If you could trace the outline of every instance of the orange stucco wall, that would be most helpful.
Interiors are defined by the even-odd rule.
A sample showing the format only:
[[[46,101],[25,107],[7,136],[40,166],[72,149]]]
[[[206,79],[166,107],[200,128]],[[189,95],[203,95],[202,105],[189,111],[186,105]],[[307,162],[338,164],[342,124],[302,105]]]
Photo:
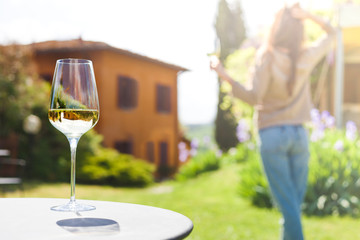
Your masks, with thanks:
[[[48,52],[35,55],[35,61],[38,74],[53,74],[55,66],[56,60],[62,58],[84,58],[91,59],[93,62],[99,97],[100,105],[100,119],[95,129],[104,136],[104,145],[108,147],[114,147],[115,141],[128,140],[132,140],[133,144],[133,155],[139,158],[146,159],[146,144],[153,141],[154,147],[154,155],[155,163],[158,164],[160,160],[160,142],[168,142],[168,166],[178,166],[178,152],[177,147],[179,136],[178,137],[177,102],[177,71],[166,66],[134,57],[107,50],[98,50],[86,52],[62,52],[52,53]],[[117,104],[118,84],[117,80],[120,75],[133,78],[137,81],[138,89],[138,103],[136,108],[129,110],[125,110],[118,108]],[[171,113],[165,114],[156,112],[156,84],[161,84],[170,87],[171,91]]]

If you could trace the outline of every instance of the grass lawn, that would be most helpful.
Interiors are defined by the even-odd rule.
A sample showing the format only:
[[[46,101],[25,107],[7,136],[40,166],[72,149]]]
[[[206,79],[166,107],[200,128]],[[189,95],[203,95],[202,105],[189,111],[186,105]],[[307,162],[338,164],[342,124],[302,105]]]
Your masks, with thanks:
[[[279,240],[279,223],[280,214],[275,210],[261,209],[251,206],[248,201],[238,196],[236,191],[239,180],[239,171],[240,165],[225,166],[219,171],[204,174],[197,178],[183,182],[175,182],[171,181],[160,183],[144,189],[118,188],[106,186],[99,186],[77,185],[77,198],[84,199],[124,202],[155,206],[172,210],[188,216],[194,222],[194,230],[187,239],[198,240],[237,240],[241,239],[262,240]],[[324,218],[310,217],[304,217],[304,226],[306,239],[317,240],[360,239],[359,220],[348,217],[328,217]],[[25,197],[68,198],[70,188],[69,184],[42,184],[26,184]],[[5,197],[17,197],[21,196],[19,192],[6,193]]]

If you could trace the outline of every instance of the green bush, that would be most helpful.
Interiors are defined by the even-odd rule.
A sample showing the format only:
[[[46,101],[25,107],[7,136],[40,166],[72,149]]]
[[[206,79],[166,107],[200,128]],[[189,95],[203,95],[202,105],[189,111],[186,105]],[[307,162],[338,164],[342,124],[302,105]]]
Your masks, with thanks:
[[[107,184],[117,186],[136,186],[140,187],[145,186],[153,182],[154,166],[140,159],[136,159],[131,155],[125,154],[121,154],[114,150],[110,149],[102,149],[99,154],[92,156],[88,156],[86,163],[81,165],[78,174],[79,182],[95,184]]]
[[[309,184],[307,193],[305,199],[304,210],[305,214],[322,216],[327,215],[344,215],[359,216],[360,212],[360,153],[357,149],[359,145],[359,141],[348,140],[344,131],[329,130],[325,132],[324,138],[320,141],[312,142],[310,146],[311,152],[311,156],[309,166]]]
[[[179,180],[184,180],[196,177],[197,176],[202,173],[212,171],[219,169],[220,165],[220,160],[219,158],[214,151],[209,150],[209,151],[200,152],[191,158],[190,161],[183,165],[179,170],[178,174],[176,175],[176,179]]]
[[[256,143],[252,140],[246,142],[240,143],[234,148],[230,149],[228,152],[224,153],[222,157],[221,156],[221,161],[223,164],[227,164],[240,163],[248,160],[251,159],[257,158],[258,152],[257,154],[256,147]]]
[[[35,115],[41,119],[42,125],[40,132],[33,136],[20,131],[19,136],[20,146],[19,157],[27,160],[26,174],[27,178],[32,179],[50,181],[69,181],[70,177],[70,147],[67,138],[50,124],[47,115],[48,109],[44,106],[34,106],[32,112]],[[99,153],[103,147],[101,144],[103,138],[93,130],[90,130],[80,138],[77,150],[76,165],[78,169],[84,164],[86,164],[88,157]]]
[[[310,155],[308,185],[303,207],[303,212],[308,215],[315,215],[319,216],[332,215],[350,215],[356,217],[360,216],[360,153],[357,149],[360,145],[359,139],[348,139],[344,130],[327,129],[322,133],[324,134],[319,140],[310,142]],[[269,189],[260,162],[260,158],[252,158],[248,161],[244,162],[240,175],[241,177],[239,189],[241,195],[249,199],[255,205],[261,207],[272,207],[272,203]]]
[[[254,148],[251,155],[253,157],[247,158],[247,162],[244,162],[243,166],[240,171],[240,178],[241,178],[239,186],[239,191],[240,195],[246,198],[250,199],[250,200],[254,206],[270,208],[273,206],[271,197],[269,187],[261,166],[260,156]]]

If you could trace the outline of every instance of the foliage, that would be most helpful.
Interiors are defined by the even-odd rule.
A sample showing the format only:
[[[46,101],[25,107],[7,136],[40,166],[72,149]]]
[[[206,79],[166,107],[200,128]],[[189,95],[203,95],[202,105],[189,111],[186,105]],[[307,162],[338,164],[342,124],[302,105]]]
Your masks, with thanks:
[[[348,121],[346,130],[339,130],[334,128],[334,118],[325,111],[321,114],[316,110],[312,111],[313,121],[309,127],[310,133],[310,156],[308,186],[303,207],[304,214],[321,216],[330,215],[350,215],[356,217],[360,216],[360,152],[356,150],[360,146],[360,142],[355,124]],[[253,204],[260,207],[271,207],[272,204],[269,190],[258,159],[254,157],[245,162],[241,172],[240,191],[241,195],[250,199]]]
[[[360,153],[357,149],[360,143],[359,140],[354,141],[347,138],[345,131],[328,130],[321,141],[312,142],[311,146],[311,157],[309,167],[309,185],[305,200],[304,213],[311,215],[317,215],[321,216],[328,215],[343,215],[360,216],[360,161]]]
[[[249,141],[241,143],[239,143],[236,147],[231,149],[226,153],[223,154],[221,158],[222,163],[228,165],[226,164],[242,163],[246,161],[248,161],[252,159],[258,159],[258,156],[256,144],[254,140],[249,140]]]
[[[240,183],[238,189],[239,194],[243,197],[251,200],[251,203],[256,206],[261,207],[271,208],[273,206],[272,201],[269,190],[267,181],[263,173],[262,168],[260,164],[260,156],[258,152],[258,148],[253,137],[247,141],[239,143],[236,148],[230,150],[229,153],[225,154],[222,161],[226,163],[242,163],[243,167],[241,168],[240,175]]]
[[[47,109],[43,106],[38,106],[33,108],[32,114],[40,117],[42,124],[40,132],[36,135],[26,134],[20,134],[20,148],[19,157],[27,160],[27,165],[26,174],[28,178],[34,179],[56,181],[68,181],[70,178],[70,149],[68,141],[65,136],[51,125],[47,116]],[[100,154],[102,148],[101,143],[103,138],[93,130],[90,130],[80,138],[77,150],[76,164],[78,168],[87,163],[87,158],[93,155]]]
[[[236,124],[236,120],[229,108],[227,109],[223,109],[219,106],[218,105],[217,113],[215,121],[216,128],[215,129],[215,139],[219,147],[222,151],[227,151],[231,148],[235,146],[236,146],[236,141],[237,143],[235,132]],[[219,101],[224,96],[225,96],[222,92],[218,95],[220,96]]]
[[[176,173],[178,169],[176,166],[170,166],[165,164],[162,164],[158,165],[155,173],[156,179],[156,181],[162,181],[167,180],[173,178],[173,177]]]
[[[6,142],[9,136],[16,135],[17,142],[11,143],[18,146],[18,157],[27,160],[26,177],[45,180],[57,180],[64,181],[69,179],[70,174],[69,149],[69,145],[65,137],[50,124],[47,115],[50,90],[50,84],[40,79],[33,71],[30,64],[31,60],[31,53],[24,46],[14,45],[0,47],[0,100],[2,104],[0,106],[0,137]],[[85,161],[83,156],[94,152],[100,145],[101,139],[94,133],[88,133],[80,140],[78,158],[79,162]],[[26,133],[23,127],[24,119],[31,114],[40,118],[41,122],[41,128],[39,132],[35,134]],[[96,141],[93,145],[92,141]],[[92,147],[84,147],[88,145]]]
[[[140,187],[145,186],[153,182],[154,166],[140,159],[135,159],[132,155],[124,154],[120,154],[116,151],[111,149],[105,149],[104,147],[98,155],[93,156],[89,156],[87,162],[80,167],[78,174],[79,181],[84,183],[101,184],[106,184],[118,186],[136,186]]]
[[[253,64],[256,51],[256,50],[255,46],[249,46],[247,47],[241,48],[235,51],[235,52],[228,56],[225,62],[225,66],[230,76],[231,76],[238,81],[243,84],[245,84],[248,80],[249,68],[250,70]]]
[[[224,152],[237,145],[238,141],[236,134],[236,128],[238,125],[238,119],[244,119],[249,122],[252,121],[253,111],[253,107],[244,102],[232,97],[230,93],[231,87],[229,84],[223,83],[220,88],[223,95],[223,100],[221,104],[220,103],[220,108],[224,110],[223,113],[228,112],[223,116],[231,117],[231,121],[229,121],[227,127],[228,125],[229,129],[221,128],[216,129],[218,132],[218,138],[222,137],[231,139],[231,141],[226,141],[229,143],[226,148],[221,148]],[[230,75],[235,79],[243,84],[246,84],[249,70],[253,62],[256,50],[255,47],[248,47],[239,49],[232,54],[227,57],[225,64],[227,70]],[[216,121],[220,121],[222,119],[217,117]],[[231,131],[231,133],[224,133],[227,131]],[[253,127],[250,131],[254,132]],[[233,124],[229,125],[230,122]]]
[[[34,115],[39,117],[42,123],[40,132],[34,135],[23,132],[19,133],[19,158],[23,158],[27,161],[26,172],[26,178],[35,179],[50,181],[65,181],[70,179],[70,157],[69,144],[65,136],[53,127],[50,123],[47,116],[47,108],[44,106],[34,106],[32,112]]]
[[[212,144],[213,143],[214,133],[214,124],[212,123],[208,123],[210,124],[193,124],[185,125],[184,128],[184,133],[186,138],[189,139],[197,139],[202,140],[206,142],[208,141]]]
[[[242,11],[239,2],[236,2],[235,7],[231,8],[228,4],[226,0],[220,0],[218,7],[218,13],[215,25],[217,36],[220,41],[220,61],[225,61],[226,57],[240,47],[240,45],[245,38],[245,29],[242,17]],[[215,139],[219,147],[223,151],[227,151],[232,147],[236,146],[237,142],[236,136],[235,136],[236,120],[231,110],[231,102],[227,101],[228,105],[223,103],[226,102],[227,94],[222,90],[219,81],[219,98],[215,123]]]
[[[257,156],[257,152],[255,150],[256,146],[255,141],[250,131],[250,125],[247,120],[241,118],[236,127],[235,137],[236,137],[237,146],[224,153],[211,143],[211,138],[208,136],[203,137],[203,141],[199,141],[197,138],[193,138],[190,144],[184,142],[180,142],[178,146],[180,161],[185,162],[176,178],[181,180],[195,177],[202,173],[210,171],[217,170],[222,165],[226,165],[238,163],[245,161],[250,158],[253,158]],[[188,149],[188,144],[191,148]]]
[[[270,192],[267,181],[262,170],[260,163],[260,157],[256,155],[256,157],[248,159],[244,166],[241,170],[240,174],[241,180],[239,187],[239,192],[241,196],[250,200],[253,205],[260,207],[271,208],[273,205]]]
[[[18,157],[27,160],[26,176],[29,178],[35,178],[47,180],[63,179],[66,174],[62,171],[64,163],[62,160],[65,153],[64,149],[67,144],[61,136],[50,124],[47,118],[47,112],[50,87],[48,83],[40,80],[33,72],[29,65],[31,57],[31,54],[25,47],[17,45],[10,45],[0,47],[0,99],[1,103],[0,108],[0,139],[13,151],[17,149]],[[38,116],[42,123],[41,131],[35,135],[26,133],[23,128],[24,119],[31,114]],[[16,142],[9,143],[9,136],[16,136]]]
[[[202,173],[216,170],[220,168],[220,159],[216,154],[214,151],[204,151],[206,152],[201,152],[192,157],[190,161],[183,165],[179,170],[178,174],[176,175],[176,179],[179,180],[184,180],[196,177],[200,174]]]
[[[6,47],[2,46],[0,48],[0,103],[1,101],[0,110],[0,138],[4,138],[9,137],[10,134],[18,134],[23,131],[22,127],[23,119],[30,114],[33,106],[40,105],[46,94],[46,85],[38,82],[35,76],[32,76],[31,71],[26,67],[29,61],[30,56],[28,51],[25,49],[15,45],[11,45]]]
[[[241,42],[245,39],[246,31],[244,23],[242,14],[242,10],[239,2],[237,0],[234,7],[230,6],[229,5],[226,0],[220,0],[218,6],[218,12],[215,25],[217,36],[220,41],[220,60],[224,60],[227,56],[240,47]]]
[[[247,46],[249,47],[239,49],[232,54],[226,59],[225,66],[230,76],[237,81],[239,81],[241,84],[248,85],[249,77],[248,79],[249,74],[249,70],[252,66],[255,58],[256,50],[255,46]],[[232,97],[228,94],[229,101],[232,101],[232,106],[231,110],[237,120],[244,119],[250,123],[253,119],[254,108],[248,104],[238,99]],[[227,84],[223,84],[223,90],[226,92],[231,92],[231,87]],[[251,132],[255,131],[254,127],[251,123]]]

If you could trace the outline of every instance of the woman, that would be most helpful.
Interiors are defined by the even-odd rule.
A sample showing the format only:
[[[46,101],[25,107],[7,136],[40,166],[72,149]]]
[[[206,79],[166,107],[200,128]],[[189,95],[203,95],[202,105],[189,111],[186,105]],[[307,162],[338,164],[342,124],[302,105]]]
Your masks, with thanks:
[[[262,162],[273,197],[278,205],[283,217],[282,239],[290,240],[303,239],[303,234],[301,220],[301,206],[306,191],[309,153],[307,133],[303,126],[304,123],[310,120],[310,111],[312,107],[309,77],[313,69],[331,48],[331,44],[335,36],[335,30],[321,19],[302,9],[297,4],[291,7],[284,7],[276,15],[268,36],[262,47],[258,51],[253,69],[251,73],[251,87],[247,88],[235,81],[228,75],[218,59],[212,59],[210,65],[211,69],[215,70],[223,81],[226,81],[232,85],[232,92],[234,96],[256,107],[256,116],[255,116],[261,142],[260,147]],[[327,34],[308,46],[304,46],[304,29],[303,22],[306,18],[318,24]]]

